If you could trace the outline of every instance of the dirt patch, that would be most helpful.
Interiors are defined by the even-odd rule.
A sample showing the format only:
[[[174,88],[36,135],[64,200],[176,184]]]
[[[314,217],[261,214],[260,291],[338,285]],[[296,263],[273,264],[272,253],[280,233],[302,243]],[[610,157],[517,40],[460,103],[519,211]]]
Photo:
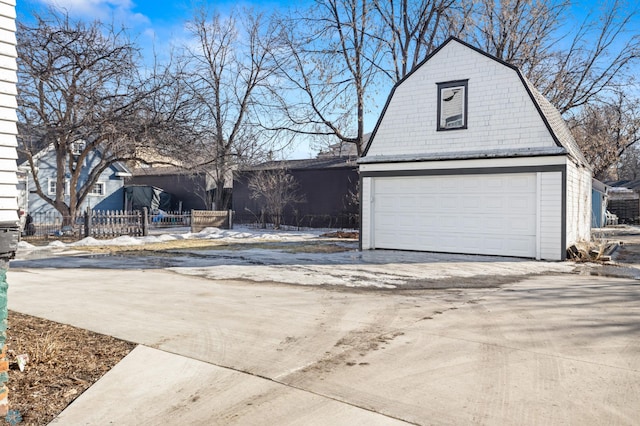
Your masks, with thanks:
[[[335,231],[337,232],[326,233],[321,235],[321,237],[333,238],[346,239],[355,239],[355,240],[359,239],[359,232],[357,231]]]
[[[336,253],[355,250],[356,246],[346,243],[340,243],[324,240],[308,242],[263,242],[259,243],[251,242],[217,242],[197,240],[178,240],[159,243],[154,243],[135,246],[102,246],[82,247],[81,250],[94,253],[128,255],[141,256],[139,255],[170,256],[183,255],[196,256],[197,254],[192,252],[193,249],[213,251],[241,251],[258,249],[271,250],[277,250],[290,253]],[[200,255],[206,257],[208,255]]]
[[[9,409],[18,413],[22,419],[21,425],[46,425],[75,399],[107,372],[134,348],[135,344],[74,327],[10,311],[8,319],[7,343],[9,367]],[[20,371],[17,357],[25,353],[29,359],[23,371]]]
[[[185,239],[183,240],[175,240],[163,242],[141,244],[139,245],[129,245],[119,246],[113,245],[73,247],[76,249],[89,252],[98,253],[112,253],[133,252],[156,251],[160,251],[176,249],[226,249],[231,245],[227,242],[211,240]]]

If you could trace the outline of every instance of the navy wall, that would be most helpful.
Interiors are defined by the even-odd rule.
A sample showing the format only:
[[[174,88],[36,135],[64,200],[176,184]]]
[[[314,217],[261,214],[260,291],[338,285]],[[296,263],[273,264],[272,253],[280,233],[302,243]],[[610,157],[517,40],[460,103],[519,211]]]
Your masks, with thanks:
[[[346,167],[342,168],[310,169],[289,170],[287,173],[291,174],[299,184],[298,192],[304,196],[306,201],[286,209],[283,223],[287,225],[311,227],[333,227],[354,228],[358,226],[358,206],[350,202],[349,192],[357,194],[359,176],[356,167]],[[234,173],[233,194],[233,206],[235,222],[240,223],[256,222],[260,218],[261,204],[259,200],[251,199],[248,187],[248,181],[255,171],[246,171]]]

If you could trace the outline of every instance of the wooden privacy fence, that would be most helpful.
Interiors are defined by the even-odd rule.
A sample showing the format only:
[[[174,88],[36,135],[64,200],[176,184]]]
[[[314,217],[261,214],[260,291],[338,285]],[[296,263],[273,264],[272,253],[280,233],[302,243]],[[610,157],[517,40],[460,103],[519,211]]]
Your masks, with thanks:
[[[225,211],[215,211],[193,210],[191,212],[191,232],[199,232],[208,227],[211,227],[227,229],[232,229],[233,225],[233,214],[231,210]]]

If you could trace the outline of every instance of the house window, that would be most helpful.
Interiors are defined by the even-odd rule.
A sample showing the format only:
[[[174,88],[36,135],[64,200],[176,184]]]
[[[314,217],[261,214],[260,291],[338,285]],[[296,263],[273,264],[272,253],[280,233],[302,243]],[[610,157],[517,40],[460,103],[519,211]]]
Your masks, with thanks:
[[[96,196],[104,196],[105,194],[105,186],[104,182],[98,182],[93,185],[93,186],[89,194],[89,195]]]
[[[57,187],[56,184],[56,179],[50,178],[48,180],[48,195],[52,195],[55,196]]]
[[[460,80],[442,83],[437,83],[438,89],[438,125],[437,130],[444,130],[467,129],[467,87],[468,80]]]
[[[47,187],[47,191],[49,196],[56,196],[57,186],[57,179],[55,178],[48,178]],[[64,185],[64,193],[67,194],[70,192],[70,186],[69,181],[65,178]]]
[[[76,141],[71,144],[72,154],[72,155],[77,156],[81,155],[84,150],[86,146],[86,145],[85,141]]]

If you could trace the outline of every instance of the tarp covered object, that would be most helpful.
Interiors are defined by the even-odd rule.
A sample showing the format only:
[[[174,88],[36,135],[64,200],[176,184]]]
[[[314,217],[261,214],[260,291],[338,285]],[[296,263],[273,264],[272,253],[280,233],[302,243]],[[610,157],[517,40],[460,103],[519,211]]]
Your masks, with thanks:
[[[164,191],[160,188],[152,186],[127,186],[124,188],[125,192],[125,206],[127,211],[141,210],[145,207],[152,211],[159,209],[165,211],[169,211],[173,210],[172,195]]]

